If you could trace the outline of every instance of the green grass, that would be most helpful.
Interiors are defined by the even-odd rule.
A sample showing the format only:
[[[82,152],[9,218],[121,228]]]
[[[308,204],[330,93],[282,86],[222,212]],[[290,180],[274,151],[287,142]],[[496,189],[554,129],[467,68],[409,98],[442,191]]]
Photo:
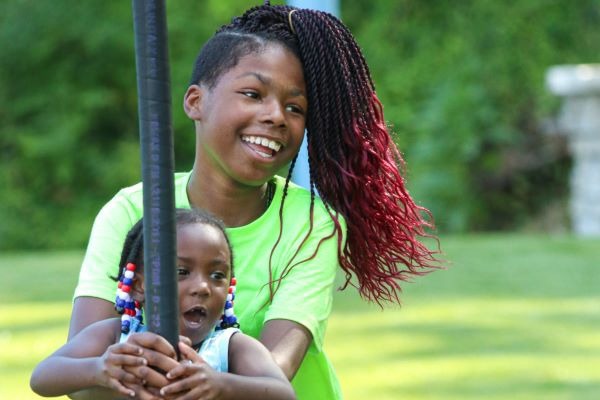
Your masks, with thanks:
[[[334,313],[329,322],[326,349],[336,368],[347,399],[442,399],[447,400],[494,399],[597,399],[600,393],[600,240],[516,235],[475,235],[442,238],[442,246],[450,266],[403,286],[402,307],[380,308],[363,303],[352,289],[337,293]],[[70,309],[70,302],[82,255],[76,252],[0,256],[0,399],[37,399],[28,389],[29,374],[34,365],[65,340]]]

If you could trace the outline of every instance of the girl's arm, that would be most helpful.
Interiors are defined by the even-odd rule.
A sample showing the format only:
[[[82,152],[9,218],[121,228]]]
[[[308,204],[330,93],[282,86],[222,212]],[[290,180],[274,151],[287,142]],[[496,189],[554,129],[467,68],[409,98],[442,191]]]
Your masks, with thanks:
[[[159,389],[170,383],[164,375],[156,370],[169,371],[177,365],[175,349],[162,337],[152,332],[144,332],[130,335],[125,343],[112,345],[106,353],[110,353],[110,348],[117,349],[121,347],[131,348],[133,350],[128,354],[133,354],[143,358],[143,363],[121,364],[117,363],[113,366],[113,362],[103,364],[102,371],[111,369],[116,379],[116,385],[103,385],[92,387],[69,395],[72,399],[85,400],[113,399],[118,395],[125,393],[129,395],[134,394],[136,399],[143,400],[154,400],[158,398]],[[136,379],[121,381],[121,376],[127,376],[127,372]],[[128,391],[118,390],[121,383]],[[118,328],[120,333],[120,322]],[[112,390],[116,386],[117,390]]]
[[[33,372],[30,381],[30,385],[33,391],[43,396],[54,396],[65,395],[96,386],[102,386],[117,390],[126,395],[130,394],[130,390],[126,389],[119,381],[136,383],[138,378],[122,369],[122,365],[139,365],[145,363],[144,359],[140,357],[141,349],[137,346],[129,344],[115,345],[120,324],[119,319],[111,319],[98,322],[88,327],[39,364]]]
[[[87,326],[99,321],[106,319],[118,317],[118,315],[115,310],[114,303],[95,297],[78,297],[74,300],[68,335],[68,339],[71,339]]]
[[[288,380],[292,380],[301,364],[312,339],[311,332],[302,325],[290,320],[276,319],[267,321],[260,337],[260,341],[271,353],[274,360],[284,373]]]
[[[199,399],[218,399],[222,400],[243,398],[249,400],[257,399],[264,400],[280,400],[297,399],[289,381],[274,361],[268,350],[258,341],[241,333],[236,333],[230,338],[229,353],[229,373],[218,372],[209,367],[193,349],[186,345],[180,343],[180,348],[183,359],[182,363],[168,373],[167,377],[177,381],[161,389],[161,394],[169,399],[186,400]]]

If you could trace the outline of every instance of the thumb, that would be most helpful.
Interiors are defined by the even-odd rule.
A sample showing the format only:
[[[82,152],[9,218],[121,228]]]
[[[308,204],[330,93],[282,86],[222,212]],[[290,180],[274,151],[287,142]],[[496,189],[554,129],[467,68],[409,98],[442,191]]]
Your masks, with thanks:
[[[184,360],[188,360],[196,364],[205,363],[205,362],[200,356],[193,348],[182,341],[181,340],[178,344],[181,356],[182,361]]]
[[[186,343],[188,346],[192,346],[192,342],[191,341],[188,337],[181,335],[179,335],[179,341],[182,342]]]

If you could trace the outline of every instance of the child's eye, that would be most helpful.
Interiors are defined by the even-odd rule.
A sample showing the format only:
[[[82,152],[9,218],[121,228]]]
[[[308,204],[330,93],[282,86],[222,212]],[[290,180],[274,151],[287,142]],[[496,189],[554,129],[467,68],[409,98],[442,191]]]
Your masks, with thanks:
[[[182,267],[178,267],[177,270],[177,275],[180,276],[184,276],[189,274],[189,272],[186,268]]]
[[[240,93],[247,97],[254,99],[259,99],[260,97],[259,93],[255,91],[247,90],[245,91],[240,92]]]
[[[286,110],[288,111],[302,115],[304,115],[304,110],[300,107],[296,105],[292,104],[286,106]]]
[[[218,271],[211,273],[211,278],[213,279],[220,280],[227,279],[227,275],[225,273]]]

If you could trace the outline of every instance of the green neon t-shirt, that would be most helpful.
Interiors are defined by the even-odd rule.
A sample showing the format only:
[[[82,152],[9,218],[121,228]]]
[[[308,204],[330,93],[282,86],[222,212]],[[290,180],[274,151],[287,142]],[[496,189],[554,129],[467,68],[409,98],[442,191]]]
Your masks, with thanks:
[[[237,280],[235,312],[244,333],[258,338],[266,321],[276,319],[284,319],[294,321],[304,326],[312,333],[313,339],[305,358],[292,383],[299,399],[342,399],[338,382],[332,367],[322,348],[327,322],[332,306],[332,294],[335,275],[338,265],[338,235],[333,235],[334,225],[327,211],[319,199],[315,199],[312,230],[309,236],[310,224],[309,210],[310,202],[310,192],[290,183],[285,200],[281,221],[279,215],[284,183],[283,178],[275,177],[276,189],[272,203],[259,218],[245,226],[227,229],[233,250],[234,268]],[[142,184],[120,190],[102,209],[96,217],[82,266],[74,297],[88,296],[114,301],[116,286],[110,276],[116,276],[124,239],[129,230],[142,216]],[[186,188],[190,172],[175,174],[175,203],[177,208],[190,208]],[[275,283],[276,290],[273,301],[269,304],[269,258],[281,227],[283,233],[273,253],[271,265],[271,278],[275,281],[285,273],[285,278]],[[340,215],[341,230],[345,233],[345,224]]]

